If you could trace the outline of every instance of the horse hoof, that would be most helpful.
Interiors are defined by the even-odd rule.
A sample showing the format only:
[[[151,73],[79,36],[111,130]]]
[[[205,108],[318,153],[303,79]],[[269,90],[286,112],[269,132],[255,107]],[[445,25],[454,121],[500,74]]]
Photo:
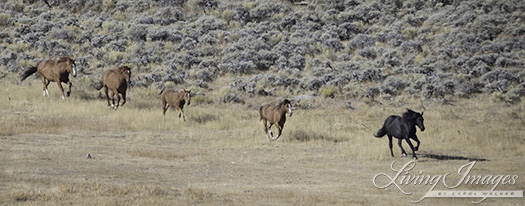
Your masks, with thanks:
[[[405,153],[403,153],[402,156],[405,157],[408,155]]]
[[[414,159],[415,160],[419,159],[415,156],[413,157]]]

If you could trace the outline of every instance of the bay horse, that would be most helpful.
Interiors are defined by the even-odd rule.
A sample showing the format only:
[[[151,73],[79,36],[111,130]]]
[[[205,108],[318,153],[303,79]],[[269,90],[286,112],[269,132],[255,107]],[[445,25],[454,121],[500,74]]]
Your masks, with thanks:
[[[183,121],[186,121],[185,118],[183,110],[185,104],[190,105],[191,95],[190,96],[191,90],[182,89],[184,90],[180,92],[176,92],[173,90],[166,90],[166,92],[163,88],[159,94],[160,95],[161,95],[162,104],[163,116],[163,122],[165,119],[165,114],[167,110],[170,106],[177,109],[179,113],[179,117],[180,119],[182,115]]]
[[[280,137],[286,121],[286,112],[291,117],[293,113],[291,103],[288,99],[286,99],[276,106],[269,104],[259,107],[260,120],[263,120],[265,134],[269,143],[271,137],[272,140],[276,140]],[[273,133],[270,128],[275,124],[278,129],[278,133],[277,137],[273,138]],[[270,130],[270,137],[268,135],[268,130]],[[267,125],[269,121],[269,126]]]
[[[103,87],[105,92],[108,104],[108,107],[114,108],[116,110],[118,109],[120,100],[120,94],[122,95],[123,103],[119,106],[123,106],[126,102],[126,91],[131,78],[131,68],[127,66],[120,66],[118,69],[109,70],[104,73],[102,81],[94,88],[99,90]],[[110,104],[110,97],[108,93],[108,89],[112,91],[111,100]],[[115,105],[115,94],[117,100]]]
[[[392,137],[398,138],[398,144],[401,149],[403,156],[406,156],[406,153],[402,146],[402,140],[405,140],[413,151],[413,158],[417,159],[415,151],[418,151],[420,143],[419,139],[416,135],[416,126],[420,128],[421,132],[425,130],[424,123],[423,112],[420,113],[407,109],[407,112],[403,113],[402,117],[397,115],[392,115],[387,118],[384,123],[383,127],[379,129],[377,133],[374,136],[378,138],[382,137],[385,135],[387,135],[389,139],[389,146],[392,158],[394,155],[392,149]],[[409,139],[413,139],[417,142],[417,146],[415,148]]]
[[[60,91],[62,95],[62,99],[65,99],[64,95],[64,91],[62,86],[62,82],[67,84],[69,88],[67,95],[69,98],[71,91],[72,84],[69,79],[69,75],[72,74],[73,77],[76,77],[77,73],[75,61],[69,57],[63,56],[64,57],[59,57],[57,61],[49,60],[44,60],[40,62],[35,66],[31,67],[24,71],[21,77],[21,81],[23,81],[32,74],[37,73],[41,77],[43,84],[43,94],[44,98],[46,95],[49,97],[47,86],[52,82],[57,82]]]

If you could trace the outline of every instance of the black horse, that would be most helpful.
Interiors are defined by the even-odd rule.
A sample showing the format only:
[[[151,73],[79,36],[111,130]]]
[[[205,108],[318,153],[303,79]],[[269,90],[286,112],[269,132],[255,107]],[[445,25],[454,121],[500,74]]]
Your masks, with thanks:
[[[426,130],[423,123],[424,119],[423,117],[423,113],[424,112],[420,113],[407,109],[407,112],[403,113],[402,117],[396,115],[392,115],[388,117],[385,121],[383,126],[374,136],[379,138],[387,135],[389,139],[389,146],[392,157],[394,157],[392,150],[392,136],[398,139],[398,144],[401,149],[403,156],[406,156],[406,153],[402,146],[402,141],[404,138],[412,150],[414,159],[418,159],[414,151],[418,151],[420,143],[416,135],[416,124],[420,129],[422,131]],[[417,147],[414,147],[410,140],[410,138],[417,142]]]

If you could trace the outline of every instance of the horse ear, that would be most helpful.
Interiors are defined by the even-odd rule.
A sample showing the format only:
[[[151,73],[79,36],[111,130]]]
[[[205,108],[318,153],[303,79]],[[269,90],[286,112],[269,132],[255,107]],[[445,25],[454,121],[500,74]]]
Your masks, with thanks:
[[[425,112],[421,112],[421,116],[423,116],[423,113]]]

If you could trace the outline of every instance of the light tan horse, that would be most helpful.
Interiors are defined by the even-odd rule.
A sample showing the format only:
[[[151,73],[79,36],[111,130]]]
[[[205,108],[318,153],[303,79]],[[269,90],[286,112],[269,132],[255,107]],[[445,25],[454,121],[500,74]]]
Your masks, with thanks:
[[[291,102],[287,99],[286,99],[277,106],[269,104],[260,107],[259,111],[260,113],[260,120],[263,120],[264,128],[268,142],[270,142],[270,138],[271,136],[271,140],[276,140],[280,137],[286,121],[286,112],[292,117],[292,109]],[[278,127],[278,135],[274,138],[272,133],[271,128],[274,124]],[[268,130],[270,130],[270,137],[268,135]],[[269,127],[267,123],[267,122],[269,122]]]
[[[104,73],[102,81],[94,88],[100,90],[103,86],[107,98],[108,106],[109,107],[116,109],[114,110],[118,109],[120,100],[120,93],[122,96],[123,101],[120,107],[126,103],[126,92],[128,84],[131,78],[131,68],[127,66],[120,66],[118,69],[109,70]],[[112,92],[111,98],[112,102],[110,102],[110,97],[107,90],[111,90]],[[116,104],[115,103],[115,94],[117,99]]]
[[[65,57],[61,57],[56,61],[50,60],[46,60],[39,62],[36,66],[28,68],[26,71],[24,71],[21,77],[21,81],[24,81],[27,77],[36,72],[41,77],[43,84],[43,96],[49,96],[47,86],[52,82],[57,82],[60,91],[62,95],[62,99],[65,99],[64,94],[63,88],[61,82],[68,84],[69,89],[67,93],[68,98],[70,96],[72,84],[69,78],[69,74],[72,74],[75,78],[77,74],[76,65],[73,59],[63,56]]]
[[[162,102],[163,116],[163,122],[165,119],[165,114],[167,110],[170,106],[177,109],[179,113],[179,117],[180,119],[182,115],[183,121],[186,121],[184,115],[183,108],[185,104],[190,105],[190,100],[191,100],[190,96],[191,90],[188,90],[184,89],[184,90],[180,92],[176,92],[173,90],[166,90],[166,92],[163,88],[159,94],[161,95]]]

